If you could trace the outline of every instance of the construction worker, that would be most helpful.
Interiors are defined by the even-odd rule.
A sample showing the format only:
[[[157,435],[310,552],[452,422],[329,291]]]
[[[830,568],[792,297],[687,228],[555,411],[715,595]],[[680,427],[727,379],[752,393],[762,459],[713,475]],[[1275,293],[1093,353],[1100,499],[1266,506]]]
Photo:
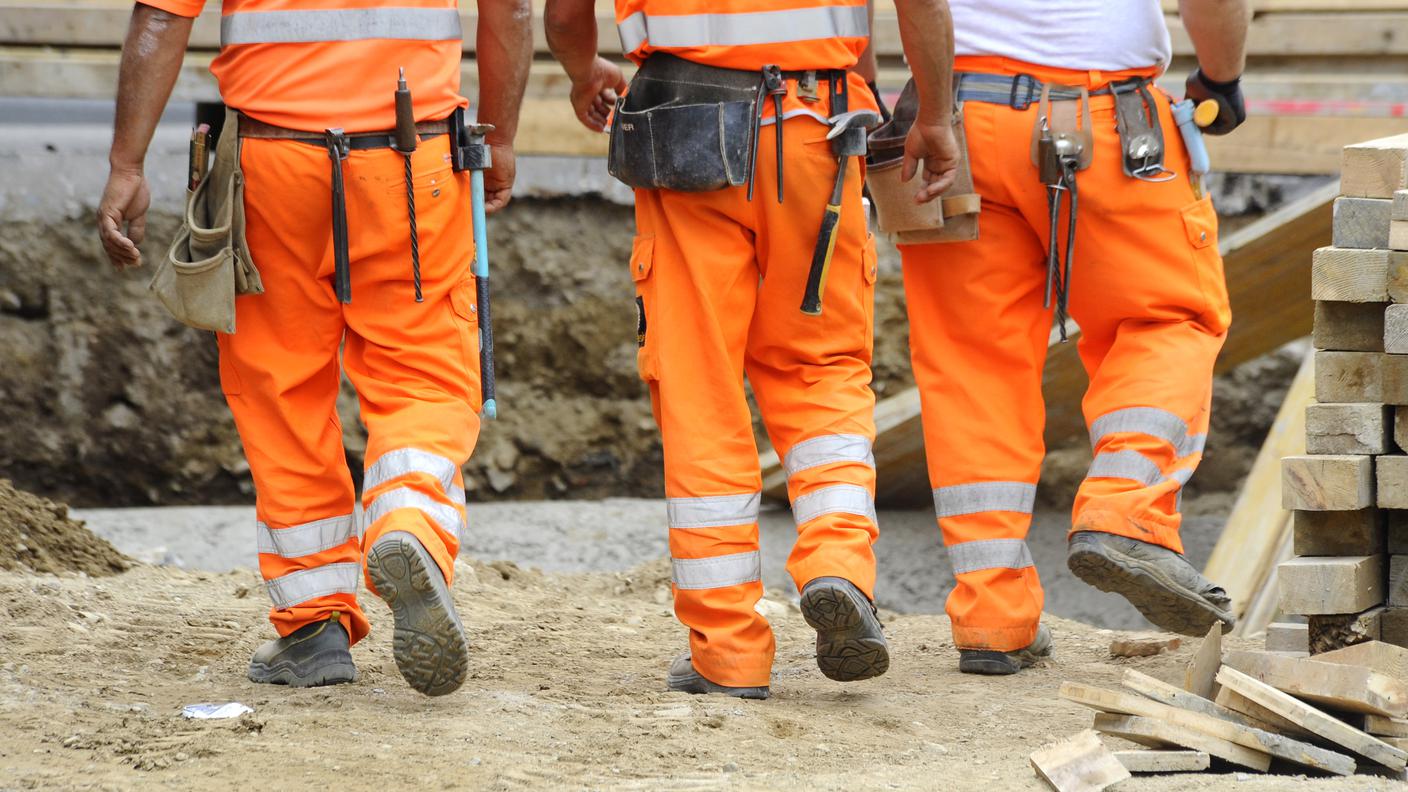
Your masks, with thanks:
[[[865,0],[728,0],[702,5],[674,0],[617,0],[616,18],[625,54],[640,67],[628,93],[620,69],[598,56],[593,0],[549,0],[545,18],[549,44],[571,79],[573,108],[585,126],[601,132],[613,112],[610,170],[635,189],[637,232],[629,265],[636,288],[640,375],[648,385],[662,437],[676,616],[689,628],[688,650],[668,668],[669,690],[766,699],[775,647],[770,625],[754,608],[761,596],[758,517],[762,480],[743,378],[746,373],[774,447],[784,461],[798,536],[787,567],[801,594],[802,613],[817,633],[817,661],[825,676],[845,682],[885,673],[889,649],[875,614],[873,395],[869,387],[876,257],[861,205],[861,162],[855,151],[827,140],[864,139],[857,119],[878,122],[875,98],[852,69],[869,38]],[[950,117],[946,0],[897,0],[906,52],[911,55],[925,120]],[[952,181],[956,152],[950,128],[932,123],[916,130],[907,149],[909,175],[926,162],[917,194],[937,195]],[[936,29],[938,46],[923,46]]]
[[[480,423],[469,174],[451,170],[451,148],[461,138],[448,119],[468,102],[460,97],[462,26],[455,0],[431,0],[408,7],[380,2],[240,0],[222,8],[220,53],[211,66],[226,105],[237,111],[247,243],[265,292],[236,299],[236,333],[218,335],[220,379],[244,444],[257,492],[259,566],[273,604],[269,617],[279,636],[256,651],[247,674],[255,682],[307,686],[350,682],[356,677],[349,646],[366,636],[370,627],[356,594],[360,578],[393,609],[395,660],[410,686],[432,696],[459,688],[467,673],[467,640],[449,592],[465,518],[462,467],[474,448]],[[135,5],[120,72],[110,174],[97,218],[104,249],[118,271],[138,266],[149,194],[143,166],[146,149],[179,71],[193,22],[205,0],[144,0]],[[485,204],[490,212],[508,203],[515,173],[512,146],[532,48],[528,0],[481,3],[475,55],[480,67],[478,120],[495,125]],[[343,370],[356,387],[368,436],[360,531],[335,403]],[[392,149],[398,74],[402,68],[412,99],[406,125],[414,152]]]
[[[946,605],[964,673],[1011,674],[1051,652],[1050,634],[1040,623],[1044,595],[1026,541],[1043,453],[1042,371],[1054,320],[1064,335],[1066,309],[1079,327],[1079,354],[1091,381],[1083,404],[1095,458],[1075,498],[1067,564],[1079,578],[1104,591],[1118,592],[1162,629],[1191,635],[1234,622],[1226,592],[1201,576],[1181,553],[1179,495],[1200,459],[1208,429],[1213,367],[1231,320],[1213,212],[1170,111],[1170,97],[1151,84],[1170,61],[1170,38],[1157,0],[954,1],[955,97],[966,135],[973,182],[981,201],[976,240],[933,244],[901,244],[914,373],[921,395],[927,462],[939,526],[958,582]],[[1197,50],[1198,68],[1186,81],[1188,98],[1215,101],[1220,112],[1206,133],[1227,134],[1246,117],[1239,86],[1249,12],[1245,0],[1181,0],[1182,21]]]

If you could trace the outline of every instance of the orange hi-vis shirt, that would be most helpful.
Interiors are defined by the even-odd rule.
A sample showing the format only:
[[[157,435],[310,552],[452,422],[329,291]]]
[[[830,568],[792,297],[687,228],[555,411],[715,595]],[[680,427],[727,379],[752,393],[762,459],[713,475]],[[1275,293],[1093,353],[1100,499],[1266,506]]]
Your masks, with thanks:
[[[639,65],[654,51],[667,52],[693,62],[723,68],[754,71],[773,64],[785,71],[849,69],[857,63],[870,38],[866,0],[615,0],[616,20],[624,54]],[[852,71],[848,76],[850,110],[879,109],[864,80]],[[826,120],[815,104],[802,100],[791,85],[783,103],[784,119],[803,114]],[[762,110],[764,124],[774,123],[774,103],[765,101]]]
[[[417,121],[441,120],[467,101],[459,95],[462,34],[457,0],[396,0],[394,6],[379,0],[223,0],[220,53],[210,65],[225,103],[263,122],[297,130],[320,132],[331,127],[353,132],[388,130],[394,128],[394,93],[399,69],[404,67]],[[206,0],[139,0],[145,4],[185,17],[199,16]]]

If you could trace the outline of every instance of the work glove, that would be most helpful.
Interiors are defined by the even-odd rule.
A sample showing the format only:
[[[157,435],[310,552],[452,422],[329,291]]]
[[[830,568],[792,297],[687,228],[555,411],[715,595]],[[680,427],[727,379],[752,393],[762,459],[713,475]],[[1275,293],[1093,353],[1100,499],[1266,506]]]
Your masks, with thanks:
[[[1207,134],[1214,135],[1226,135],[1244,122],[1246,118],[1246,110],[1239,77],[1227,82],[1216,82],[1209,79],[1199,70],[1195,70],[1185,81],[1186,97],[1198,104],[1210,99],[1218,103],[1219,111],[1215,120],[1202,130]]]

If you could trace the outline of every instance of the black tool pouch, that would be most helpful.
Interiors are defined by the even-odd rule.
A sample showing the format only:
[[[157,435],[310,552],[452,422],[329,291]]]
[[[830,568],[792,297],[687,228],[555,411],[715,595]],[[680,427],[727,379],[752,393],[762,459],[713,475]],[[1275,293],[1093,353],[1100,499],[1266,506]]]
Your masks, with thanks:
[[[612,176],[631,187],[695,192],[716,190],[746,184],[752,169],[754,124],[760,85],[757,73],[705,66],[662,53],[655,53],[640,67],[612,121],[607,168]]]

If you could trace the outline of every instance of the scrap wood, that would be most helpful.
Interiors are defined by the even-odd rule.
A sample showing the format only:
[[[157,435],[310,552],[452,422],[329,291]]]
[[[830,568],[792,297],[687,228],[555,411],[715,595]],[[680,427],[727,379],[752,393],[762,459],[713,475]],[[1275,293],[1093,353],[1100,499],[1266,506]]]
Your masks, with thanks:
[[[1196,731],[1264,754],[1339,775],[1349,775],[1355,771],[1355,762],[1350,757],[1281,735],[1250,727],[1201,713],[1170,706],[1139,695],[1102,689],[1078,683],[1066,682],[1060,688],[1060,697],[1103,712],[1144,717]]]
[[[1214,699],[1217,691],[1215,676],[1221,663],[1222,649],[1222,624],[1214,623],[1186,667],[1184,689],[1205,699]]]
[[[1251,677],[1230,666],[1223,666],[1219,671],[1217,677],[1219,683],[1327,740],[1394,770],[1401,771],[1408,767],[1408,754],[1265,683]]]
[[[1275,712],[1266,708],[1228,688],[1220,687],[1214,702],[1225,709],[1244,715],[1255,723],[1264,723],[1267,729],[1298,738],[1315,738],[1317,735]]]
[[[1201,732],[1152,718],[1101,712],[1095,715],[1094,727],[1097,731],[1156,748],[1163,748],[1171,745],[1203,752],[1227,762],[1265,773],[1271,765],[1271,758],[1268,754],[1247,748]]]
[[[1103,745],[1095,731],[1087,729],[1067,739],[1039,749],[1030,755],[1031,766],[1037,774],[1058,792],[1098,792],[1115,783],[1131,777],[1130,771]]]
[[[1133,669],[1127,669],[1120,683],[1129,690],[1166,705],[1204,714],[1244,726],[1270,731],[1278,731],[1268,723],[1235,711]]]
[[[1155,773],[1196,772],[1207,770],[1210,765],[1210,755],[1204,752],[1189,750],[1149,750],[1135,750],[1115,751],[1114,756],[1130,773]]]
[[[1162,636],[1125,636],[1112,640],[1109,649],[1111,656],[1116,657],[1128,658],[1152,656],[1177,649],[1181,644],[1180,637]]]
[[[1408,686],[1405,682],[1360,666],[1343,665],[1312,659],[1290,657],[1264,652],[1235,650],[1224,653],[1223,664],[1281,691],[1336,709],[1398,717],[1408,715]]]
[[[1314,659],[1318,661],[1357,666],[1400,680],[1408,680],[1408,649],[1380,641],[1368,641],[1315,655]]]

